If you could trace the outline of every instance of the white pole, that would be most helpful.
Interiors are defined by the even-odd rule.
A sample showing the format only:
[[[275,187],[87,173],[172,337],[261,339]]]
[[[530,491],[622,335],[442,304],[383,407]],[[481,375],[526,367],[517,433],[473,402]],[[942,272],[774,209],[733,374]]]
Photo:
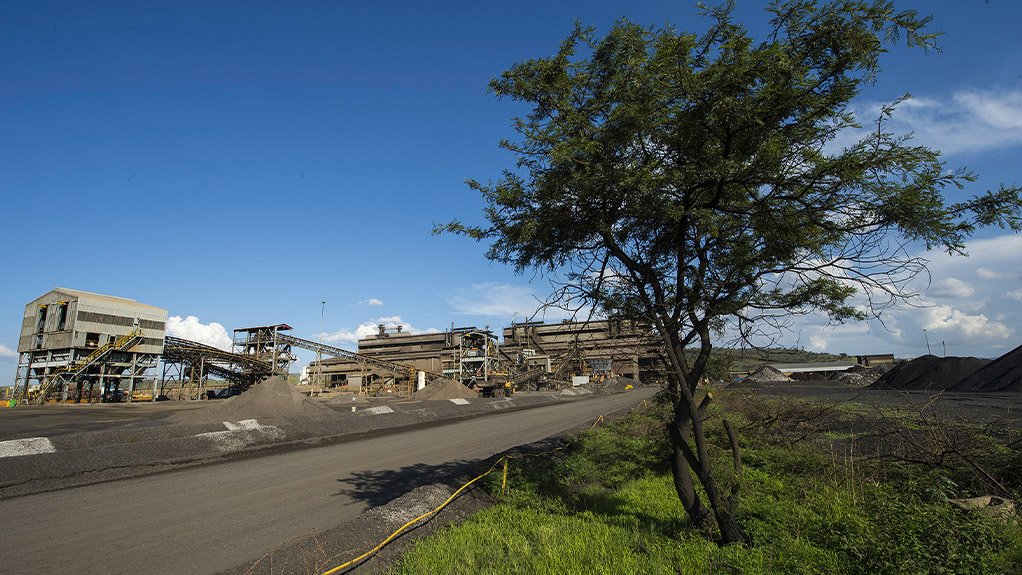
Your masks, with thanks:
[[[323,343],[324,322],[325,314],[325,306],[326,300],[321,300],[321,320],[319,336],[319,344]],[[319,384],[322,392],[323,386],[322,351],[319,351],[317,356],[318,358]],[[315,389],[314,385],[313,389]]]

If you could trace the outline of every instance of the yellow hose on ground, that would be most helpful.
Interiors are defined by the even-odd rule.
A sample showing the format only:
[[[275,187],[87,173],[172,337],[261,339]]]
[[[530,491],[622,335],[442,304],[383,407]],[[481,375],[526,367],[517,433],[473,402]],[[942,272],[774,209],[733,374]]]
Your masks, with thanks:
[[[506,455],[495,461],[488,470],[472,479],[462,486],[436,508],[410,520],[400,527],[375,547],[361,555],[324,572],[322,575],[334,575],[347,568],[352,567],[371,557],[417,522],[438,513],[472,485],[494,471],[500,463],[504,463],[502,487],[502,491],[506,491],[507,462],[513,457]],[[551,454],[565,447],[561,446],[544,453],[536,454],[521,454],[517,457],[530,456],[534,457]],[[604,416],[600,415],[589,429],[591,430],[604,420]]]

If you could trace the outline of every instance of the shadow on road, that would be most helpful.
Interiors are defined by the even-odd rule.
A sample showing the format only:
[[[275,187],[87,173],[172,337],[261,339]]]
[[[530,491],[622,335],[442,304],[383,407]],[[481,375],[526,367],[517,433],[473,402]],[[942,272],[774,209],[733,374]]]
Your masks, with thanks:
[[[372,507],[382,505],[418,487],[440,483],[456,488],[490,467],[502,453],[483,460],[458,459],[439,464],[417,464],[392,470],[363,471],[355,472],[349,477],[336,480],[342,487],[333,495],[343,495],[366,503]],[[507,452],[511,457],[519,460],[515,467],[529,469],[528,474],[549,479],[552,462],[540,456],[561,448],[566,442],[560,438],[551,438],[530,444],[516,447]],[[535,476],[532,480],[540,483]]]
[[[349,477],[336,480],[343,487],[333,495],[343,495],[364,502],[373,507],[384,504],[418,487],[437,483],[452,484],[467,481],[471,472],[483,468],[484,462],[480,460],[467,460],[459,459],[435,465],[417,464],[393,470],[363,471],[354,473]]]

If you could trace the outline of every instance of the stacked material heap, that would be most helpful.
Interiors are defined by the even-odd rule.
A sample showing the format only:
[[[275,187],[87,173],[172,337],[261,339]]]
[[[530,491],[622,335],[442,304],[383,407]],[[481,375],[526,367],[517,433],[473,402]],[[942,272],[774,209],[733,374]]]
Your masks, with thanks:
[[[422,389],[413,394],[412,398],[420,400],[440,400],[464,398],[475,398],[479,396],[478,392],[467,387],[459,382],[448,379],[443,379],[431,383]]]
[[[962,379],[951,388],[952,391],[1014,392],[1022,392],[1022,346],[1020,346],[1009,352]]]
[[[756,370],[743,379],[744,382],[749,382],[753,383],[760,382],[782,382],[791,381],[791,379],[783,373],[771,366],[765,365]]]
[[[924,390],[941,391],[949,389],[961,380],[987,365],[989,360],[972,357],[939,357],[931,355],[924,355],[907,362],[897,364],[869,387],[905,390]]]
[[[214,404],[204,408],[175,414],[173,419],[181,423],[206,423],[252,419],[271,421],[318,420],[335,418],[336,414],[332,409],[309,398],[296,390],[282,376],[272,376],[253,386],[240,395],[224,400],[217,400]]]

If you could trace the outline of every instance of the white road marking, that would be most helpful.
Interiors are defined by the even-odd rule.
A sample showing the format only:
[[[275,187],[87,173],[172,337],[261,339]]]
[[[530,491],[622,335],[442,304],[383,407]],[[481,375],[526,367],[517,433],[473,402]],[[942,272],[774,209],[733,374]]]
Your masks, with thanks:
[[[49,438],[43,437],[36,437],[32,438],[28,438],[4,441],[0,441],[0,457],[14,457],[56,452],[56,450]]]
[[[467,399],[463,398],[453,398],[449,399],[449,401],[457,405],[467,405],[470,403]]]
[[[377,406],[362,410],[362,413],[366,413],[375,415],[380,414],[394,413],[394,410],[389,406]]]
[[[249,419],[247,420],[241,420],[236,423],[225,421],[223,423],[228,430],[256,430],[262,427],[256,419]]]
[[[212,440],[217,448],[222,451],[232,451],[261,440],[270,439],[268,440],[284,439],[285,433],[277,427],[260,425],[256,419],[249,419],[236,422],[223,421],[227,431],[208,432],[195,435]]]

